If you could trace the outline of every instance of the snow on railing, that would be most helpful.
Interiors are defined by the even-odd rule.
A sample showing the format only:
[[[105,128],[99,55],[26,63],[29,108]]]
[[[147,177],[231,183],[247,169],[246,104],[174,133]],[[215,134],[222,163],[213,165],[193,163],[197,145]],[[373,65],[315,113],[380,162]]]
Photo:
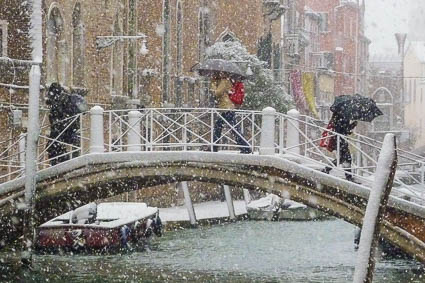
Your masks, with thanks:
[[[0,142],[0,146],[2,149],[0,153],[0,181],[3,182],[11,180],[16,178],[22,176],[25,165],[25,135],[21,134],[22,135]]]
[[[255,154],[259,153],[262,130],[263,112],[257,111],[235,110],[235,124],[229,123],[224,116],[227,110],[206,108],[153,108],[104,111],[99,106],[96,110],[102,124],[94,125],[98,135],[103,135],[99,140],[101,144],[96,144],[98,138],[92,136],[92,118],[88,112],[60,121],[64,125],[61,132],[54,140],[49,137],[50,126],[46,118],[42,124],[38,150],[38,170],[78,156],[90,153],[93,145],[97,149],[93,152],[134,151],[212,151],[216,148],[225,152],[238,152],[249,147],[249,151]],[[326,128],[325,122],[301,115],[294,109],[285,114],[276,113],[274,117],[274,153],[284,158],[296,159],[315,170],[320,170],[327,166],[335,169],[336,175],[343,177],[346,170],[358,180],[366,184],[372,184],[382,143],[367,137],[355,133],[349,137],[331,131],[330,136],[336,136],[337,140],[344,139],[349,145],[353,161],[350,168],[341,168],[338,159],[336,164],[331,163],[340,153],[339,146],[333,154],[320,147],[321,134]],[[421,157],[398,148],[398,166],[394,186],[408,194],[411,199],[425,200],[424,187],[425,163]],[[19,140],[2,142],[8,145],[0,157],[1,183],[21,176],[24,165],[20,159],[23,152],[18,150]],[[71,142],[63,139],[71,125],[80,122],[79,129]],[[64,149],[58,156],[50,157],[48,153],[52,146]],[[217,121],[222,121],[223,128],[219,136],[213,137]]]
[[[54,122],[62,125],[61,131],[54,139],[50,137],[50,124],[45,120],[40,128],[40,132],[38,144],[38,157],[37,164],[39,169],[46,168],[59,163],[87,153],[83,151],[83,145],[89,138],[83,136],[84,132],[88,132],[86,124],[88,124],[83,122],[89,118],[87,113],[81,113],[63,120]]]
[[[377,160],[383,144],[368,137],[355,133],[351,136],[345,136],[331,131],[329,136],[337,136],[337,146],[342,138],[348,143],[351,153],[353,161],[351,167],[338,169],[339,162],[335,165],[330,161],[336,158],[339,154],[340,149],[337,147],[335,154],[329,154],[326,149],[320,148],[318,145],[321,139],[321,133],[326,130],[326,124],[322,121],[306,116],[302,116],[297,119],[291,118],[284,114],[278,114],[287,119],[291,119],[292,123],[297,123],[297,128],[300,135],[305,139],[299,145],[302,149],[298,155],[303,157],[304,161],[311,162],[311,167],[319,166],[317,169],[323,169],[325,164],[329,167],[337,169],[342,173],[347,173],[343,170],[352,170],[351,174],[363,183],[372,184],[377,165]],[[423,158],[407,151],[399,149],[397,149],[398,157],[397,173],[394,181],[394,185],[397,189],[397,194],[401,197],[424,204],[425,198],[424,174],[425,166]]]
[[[108,138],[105,142],[106,151],[124,151],[135,144],[128,144],[128,136],[130,132],[134,131],[141,142],[137,145],[144,151],[173,150],[212,150],[216,145],[222,150],[239,150],[243,147],[237,144],[236,139],[236,135],[247,143],[252,151],[259,147],[259,142],[261,131],[261,112],[255,111],[249,111],[235,110],[236,124],[232,125],[226,121],[222,114],[229,110],[199,108],[193,109],[192,108],[180,109],[158,108],[160,109],[142,109],[137,111],[141,114],[137,118],[130,123],[128,111],[123,110],[117,111],[104,111],[105,122],[107,120],[106,133]],[[215,123],[218,119],[222,120],[223,128],[221,135],[214,139],[214,129]],[[138,128],[134,129],[136,123]]]

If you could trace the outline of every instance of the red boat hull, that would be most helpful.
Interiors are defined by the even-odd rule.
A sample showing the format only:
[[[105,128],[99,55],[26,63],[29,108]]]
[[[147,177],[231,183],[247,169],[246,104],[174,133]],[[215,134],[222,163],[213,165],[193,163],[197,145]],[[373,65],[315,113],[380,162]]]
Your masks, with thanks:
[[[36,248],[41,251],[68,250],[72,251],[83,250],[106,250],[124,248],[122,240],[122,234],[121,230],[122,226],[108,229],[93,227],[86,227],[83,225],[80,226],[64,227],[53,227],[39,228],[38,235],[36,242]],[[129,229],[128,237],[126,237],[125,242],[129,242],[135,244],[145,241],[150,237],[146,233],[146,223],[142,223],[137,229],[134,229],[134,225],[128,225]]]

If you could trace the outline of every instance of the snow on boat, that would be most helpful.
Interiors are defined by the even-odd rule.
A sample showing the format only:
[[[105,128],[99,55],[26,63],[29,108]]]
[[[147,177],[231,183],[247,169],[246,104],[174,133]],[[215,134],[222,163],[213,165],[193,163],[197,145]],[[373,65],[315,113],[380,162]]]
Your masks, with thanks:
[[[274,194],[266,194],[268,195],[257,200],[250,200],[250,197],[248,198],[249,200],[248,204],[246,205],[248,216],[249,214],[250,219],[259,220],[278,220],[279,213],[282,207],[283,203],[283,199]]]
[[[162,228],[158,208],[154,207],[149,207],[144,203],[118,202],[111,202],[109,203],[90,203],[52,219],[45,223],[39,226],[37,230],[36,247],[39,251],[54,251],[59,250],[70,251],[113,250],[127,248],[140,244],[149,239],[154,234],[161,236]]]
[[[278,196],[274,194],[266,194],[268,195],[257,200],[252,200],[248,197],[249,202],[246,206],[248,215],[249,215],[250,219],[259,220],[277,221],[278,220],[312,220],[326,218],[328,217],[328,215],[316,209],[312,208],[300,203],[287,199],[283,199]]]

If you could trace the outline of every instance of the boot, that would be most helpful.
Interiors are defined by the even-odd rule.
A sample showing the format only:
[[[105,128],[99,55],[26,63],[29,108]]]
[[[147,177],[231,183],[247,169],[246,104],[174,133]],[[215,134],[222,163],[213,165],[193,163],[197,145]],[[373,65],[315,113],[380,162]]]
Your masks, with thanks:
[[[360,184],[360,182],[356,181],[352,175],[346,174],[346,180],[352,182],[356,184]]]

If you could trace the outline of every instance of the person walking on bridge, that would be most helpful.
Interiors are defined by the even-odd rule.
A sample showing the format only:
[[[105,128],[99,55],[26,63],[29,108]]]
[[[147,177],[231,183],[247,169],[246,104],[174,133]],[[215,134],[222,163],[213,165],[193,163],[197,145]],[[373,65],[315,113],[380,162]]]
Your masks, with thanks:
[[[332,130],[341,135],[338,140],[339,140],[339,162],[346,168],[346,179],[353,182],[355,181],[351,173],[351,165],[352,159],[348,144],[344,136],[350,135],[355,127],[357,126],[357,121],[372,122],[377,117],[378,117],[384,114],[377,106],[374,100],[356,93],[353,95],[341,95],[336,97],[334,102],[331,106],[330,109],[333,113],[332,117],[328,125],[328,128],[332,128]],[[328,173],[333,169],[330,167],[325,167],[322,171]],[[334,146],[327,150],[334,151],[338,146]],[[337,164],[337,159],[333,161],[334,166]]]
[[[243,137],[241,133],[240,127],[237,123],[234,109],[236,108],[234,102],[230,99],[229,95],[232,91],[235,85],[243,84],[234,80],[228,75],[222,72],[216,72],[212,77],[210,89],[213,91],[217,108],[228,110],[218,115],[217,120],[214,126],[213,138],[214,144],[219,142],[221,135],[224,123],[226,123],[232,127],[232,131],[235,137],[237,143],[241,148],[240,152],[247,154],[252,153],[248,143]],[[213,151],[216,152],[218,151],[218,145],[213,145]]]
[[[339,139],[335,136],[336,140],[339,140],[339,156],[334,160],[332,162],[336,167],[338,163],[338,157],[339,159],[339,163],[344,167],[346,172],[345,175],[346,179],[352,182],[355,182],[353,177],[351,173],[352,159],[348,143],[344,137],[340,136]],[[351,135],[353,130],[357,125],[357,121],[350,122],[350,120],[345,116],[338,113],[334,112],[329,122],[329,125],[332,125],[333,131],[341,135],[346,136]],[[334,168],[327,166],[321,171],[328,174]],[[333,148],[336,149],[336,146]]]

